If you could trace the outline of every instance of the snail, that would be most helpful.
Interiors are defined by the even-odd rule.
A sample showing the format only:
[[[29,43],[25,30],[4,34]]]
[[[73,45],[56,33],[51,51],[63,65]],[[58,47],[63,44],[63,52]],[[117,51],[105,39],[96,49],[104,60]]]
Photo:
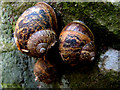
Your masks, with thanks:
[[[94,36],[92,32],[84,23],[84,22],[77,20],[78,21],[74,21],[66,25],[61,32],[59,38],[59,46],[60,54],[64,62],[72,66],[74,66],[78,65],[79,62],[84,61],[82,62],[87,61],[93,61],[95,57],[95,51]]]
[[[42,60],[42,58],[41,58],[35,63],[34,68],[34,74],[36,78],[35,79],[36,82],[38,79],[39,83],[40,81],[48,84],[53,83],[51,82],[55,81],[57,75],[57,71],[54,64],[52,64],[47,60]]]
[[[40,2],[35,5],[36,6],[31,7],[24,11],[22,15],[18,18],[15,29],[14,35],[15,41],[17,45],[18,49],[19,50],[23,53],[25,53],[30,56],[36,57],[40,57],[44,56],[51,47],[52,46],[54,46],[57,40],[56,39],[57,23],[56,15],[52,7],[46,3],[44,2]]]

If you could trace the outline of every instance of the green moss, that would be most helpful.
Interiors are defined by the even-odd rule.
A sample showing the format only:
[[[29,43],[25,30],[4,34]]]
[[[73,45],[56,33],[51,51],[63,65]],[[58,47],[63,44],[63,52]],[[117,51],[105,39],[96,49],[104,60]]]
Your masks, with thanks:
[[[6,43],[2,42],[1,44],[0,42],[0,53],[7,52],[14,50],[15,50],[15,45],[12,43]]]
[[[67,2],[69,3],[62,2],[64,3],[60,3],[60,5],[62,8],[61,13],[62,11],[63,17],[63,18],[65,25],[70,22],[74,20],[81,20],[85,22],[86,24],[90,25],[94,26],[92,25],[93,23],[93,22],[97,24],[99,24],[105,26],[109,31],[114,33],[114,34],[119,36],[120,34],[118,21],[119,19],[119,13],[120,7],[118,6],[116,6],[109,2],[108,4],[108,2],[106,3],[100,2],[102,3],[98,2],[82,2],[84,3],[78,2]]]
[[[100,72],[99,71],[96,66],[95,68],[94,66],[94,69],[84,70],[85,69],[81,70],[83,69],[76,70],[72,72],[67,73],[66,76],[69,81],[70,85],[69,84],[70,88],[115,88],[119,87],[120,78],[118,78],[118,73],[113,71],[109,72],[105,74]]]
[[[16,8],[21,4],[19,2],[6,2],[1,4],[1,14],[0,29],[0,60],[2,63],[2,80],[0,80],[2,83],[2,88],[22,88],[26,87],[30,88],[31,87],[37,87],[37,84],[34,80],[35,76],[34,78],[33,72],[34,60],[31,60],[34,58],[27,57],[29,56],[25,55],[18,51],[17,47],[16,47],[14,39],[14,35],[15,25],[18,18],[23,12],[22,10],[23,10],[27,7],[27,9],[30,4],[32,5],[33,3],[31,2],[28,6],[25,7],[25,5],[25,4],[20,5],[22,6],[22,8],[18,7],[20,8]],[[24,6],[25,8],[23,9],[22,9]],[[17,13],[18,12],[20,13]]]
[[[2,83],[2,88],[22,88],[20,85],[15,83],[11,84],[6,83]]]
[[[111,47],[111,46],[115,48],[119,49],[118,44],[120,37],[119,21],[119,17],[120,5],[119,3],[114,3],[118,5],[115,5],[110,2],[105,2],[107,3],[101,2],[62,2],[58,4],[57,7],[56,6],[58,12],[60,12],[61,16],[61,20],[57,22],[61,23],[59,25],[61,26],[59,31],[61,31],[65,26],[66,25],[74,20],[80,20],[84,22],[91,30],[93,33],[95,37],[95,40],[96,46],[101,47],[102,45],[106,45]]]
[[[2,4],[0,8],[2,11],[1,19],[0,24],[0,52],[2,56],[3,66],[3,71],[4,69],[3,76],[3,82],[2,87],[5,88],[21,88],[22,84],[25,87],[37,87],[38,83],[33,80],[34,79],[33,70],[34,63],[31,59],[31,58],[24,55],[16,50],[14,39],[13,34],[14,36],[15,25],[18,18],[24,11],[35,4],[35,2],[10,2],[6,3],[6,2]],[[65,25],[74,20],[80,20],[85,22],[87,26],[91,29],[95,37],[96,45],[99,48],[97,52],[99,53],[101,49],[105,49],[101,46],[104,45],[104,44],[110,46],[111,44],[115,47],[119,47],[118,42],[118,38],[120,37],[120,33],[118,25],[119,19],[120,4],[118,3],[113,3],[115,4],[110,3],[106,3],[86,2],[62,2],[56,5],[56,14],[60,13],[61,17],[60,19],[58,18],[59,31],[61,31]],[[96,66],[90,67],[89,68],[91,69],[81,69],[77,68],[73,70],[67,72],[65,75],[69,81],[70,87],[83,88],[96,88],[119,87],[118,83],[120,82],[120,78],[118,78],[118,73],[112,71],[107,73],[108,74],[100,73],[98,68],[97,65]],[[59,87],[59,82],[52,84],[51,87]]]
[[[2,13],[1,17],[0,28],[0,53],[4,52],[8,52],[15,49],[14,39],[13,36],[13,30],[14,32],[13,27],[14,26],[16,25],[13,23],[15,20],[12,15],[12,9],[13,9],[9,4],[3,5],[2,3],[2,10],[1,15]]]

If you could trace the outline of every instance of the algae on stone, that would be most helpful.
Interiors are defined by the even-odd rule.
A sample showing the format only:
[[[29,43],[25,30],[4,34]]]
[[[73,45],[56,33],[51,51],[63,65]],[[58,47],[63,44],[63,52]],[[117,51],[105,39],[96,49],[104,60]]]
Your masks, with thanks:
[[[111,88],[111,87],[115,88],[119,87],[119,84],[120,80],[118,77],[118,73],[114,71],[107,72],[106,74],[101,72],[99,69],[98,64],[100,58],[101,52],[106,52],[108,46],[112,48],[119,49],[120,44],[118,42],[119,38],[120,40],[119,20],[120,16],[119,15],[120,7],[120,3],[102,2],[68,2],[50,3],[50,5],[54,8],[57,15],[58,21],[59,33],[61,32],[62,28],[70,22],[74,20],[80,20],[85,22],[87,26],[91,29],[95,37],[95,42],[97,50],[97,57],[95,62],[91,64],[92,63],[88,63],[87,66],[81,66],[75,69],[75,68],[71,70],[67,70],[66,72],[61,79],[61,81],[48,85],[41,82],[34,82],[33,67],[36,59],[23,54],[19,51],[18,50],[14,41],[14,36],[13,38],[15,27],[15,25],[18,18],[23,12],[23,11],[32,6],[37,2],[7,2],[3,3],[0,3],[0,9],[1,9],[0,13],[2,14],[0,18],[0,65],[1,63],[0,68],[2,65],[2,78],[1,82],[3,88],[33,88],[38,86],[43,88],[47,88],[47,87],[51,88],[53,87],[66,88],[64,87],[70,88],[68,87],[75,88],[73,87],[80,88]]]
[[[61,26],[63,27],[74,20],[79,20],[84,21],[87,26],[91,29],[95,37],[95,41],[97,53],[97,57],[95,61],[95,64],[91,64],[94,66],[92,67],[88,67],[89,65],[87,67],[87,68],[91,68],[89,71],[89,69],[85,71],[85,70],[80,69],[80,71],[77,67],[77,70],[72,73],[71,71],[64,75],[67,77],[71,88],[75,88],[73,87],[80,88],[107,88],[112,87],[110,88],[119,87],[118,81],[119,83],[120,79],[118,79],[118,72],[115,72],[115,74],[111,71],[107,73],[104,75],[101,73],[97,65],[98,65],[98,62],[100,62],[99,58],[101,54],[101,53],[106,51],[108,47],[114,48],[119,50],[120,49],[119,45],[120,46],[119,42],[120,36],[119,21],[119,17],[120,11],[119,13],[120,8],[120,4],[119,3],[103,2],[66,2],[66,3],[64,2],[60,3],[59,4],[57,10],[61,13],[61,17],[62,21],[61,22]],[[116,82],[117,82],[117,84],[113,84]],[[112,75],[113,74],[115,75]]]
[[[0,57],[1,57],[0,61],[2,64],[2,75],[1,82],[2,88],[18,88],[31,87],[36,87],[37,85],[35,81],[34,82],[33,67],[35,62],[34,58],[28,57],[28,56],[23,54],[19,51],[18,50],[14,41],[14,30],[15,24],[17,20],[19,15],[18,16],[15,14],[14,13],[15,8],[13,8],[11,3],[10,2],[8,3],[2,3],[1,6],[2,6],[1,9],[2,10],[1,13],[0,29]]]

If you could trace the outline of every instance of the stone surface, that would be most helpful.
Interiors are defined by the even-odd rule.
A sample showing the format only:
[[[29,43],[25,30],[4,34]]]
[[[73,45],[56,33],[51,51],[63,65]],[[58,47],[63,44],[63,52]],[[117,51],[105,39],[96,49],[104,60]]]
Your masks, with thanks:
[[[62,66],[62,71],[61,69],[62,74],[58,81],[51,84],[46,84],[42,82],[35,82],[34,80],[35,76],[33,75],[33,71],[34,63],[36,62],[36,58],[33,58],[23,54],[19,51],[18,50],[14,41],[14,37],[13,36],[15,28],[15,24],[18,18],[22,13],[23,11],[32,6],[36,3],[34,2],[11,2],[4,3],[0,2],[0,15],[1,13],[0,22],[0,75],[2,75],[0,78],[0,83],[1,83],[0,87],[7,88],[32,88],[36,87],[41,88],[50,88],[54,87],[61,88],[114,88],[119,87],[120,78],[118,78],[119,74],[119,67],[116,66],[119,65],[120,64],[119,59],[120,54],[119,56],[120,43],[118,43],[120,38],[120,32],[118,24],[119,20],[119,16],[120,4],[119,2],[114,3],[102,2],[60,2],[48,3],[55,9],[56,15],[57,13],[59,31],[58,34],[59,34],[64,26],[70,22],[74,20],[80,20],[85,22],[87,26],[91,29],[95,37],[96,50],[97,52],[96,58],[94,62],[90,63],[85,63],[83,66],[82,64],[74,68],[70,68],[66,66]],[[104,71],[105,73],[102,72]]]
[[[105,53],[100,56],[100,61],[98,65],[100,69],[100,70],[105,71],[103,70],[107,71],[110,71],[111,70],[119,72],[120,70],[119,66],[120,64],[119,65],[120,62],[118,58],[120,58],[118,56],[120,53],[120,51],[110,48],[111,49],[107,49],[109,50],[105,52]]]

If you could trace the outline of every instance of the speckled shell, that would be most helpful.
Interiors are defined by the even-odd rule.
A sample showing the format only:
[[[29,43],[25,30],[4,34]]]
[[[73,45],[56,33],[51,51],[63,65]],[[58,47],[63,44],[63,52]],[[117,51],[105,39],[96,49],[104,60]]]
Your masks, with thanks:
[[[41,58],[35,63],[34,70],[34,74],[36,78],[34,79],[48,84],[53,82],[54,81],[55,81],[57,73],[55,66],[50,63],[49,61],[45,60],[46,61],[42,60],[42,58]]]
[[[93,60],[95,56],[95,52],[94,37],[92,32],[91,31],[83,22],[79,21],[75,21],[73,22],[72,22],[65,26],[62,31],[59,37],[59,44],[60,42],[59,46],[60,54],[64,62],[65,62],[71,65],[71,66],[75,66],[76,65],[81,61],[91,61]]]
[[[25,53],[31,56],[36,57],[40,57],[43,55],[39,53],[36,50],[36,46],[40,43],[48,43],[48,48],[46,49],[48,49],[55,44],[56,40],[56,32],[54,31],[57,31],[57,24],[56,15],[54,11],[51,6],[46,3],[42,2],[40,2],[38,3],[34,6],[30,8],[25,11],[24,12],[19,18],[17,21],[14,35],[15,41],[19,50],[23,53]]]

